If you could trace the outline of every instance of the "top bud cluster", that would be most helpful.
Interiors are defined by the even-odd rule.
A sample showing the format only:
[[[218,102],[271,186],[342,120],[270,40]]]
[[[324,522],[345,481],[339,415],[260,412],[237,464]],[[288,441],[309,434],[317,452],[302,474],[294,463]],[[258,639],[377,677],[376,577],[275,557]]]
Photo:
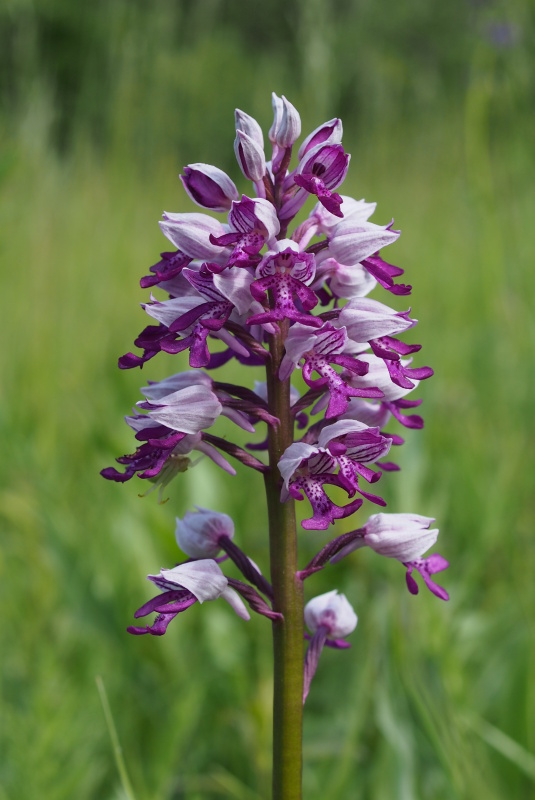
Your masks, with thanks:
[[[433,374],[430,367],[413,365],[412,357],[421,347],[396,338],[417,324],[407,311],[399,311],[367,296],[378,284],[393,296],[409,295],[412,287],[396,281],[404,271],[384,260],[380,252],[400,237],[392,222],[381,226],[369,221],[377,205],[336,193],[347,175],[350,158],[342,144],[342,122],[337,118],[320,125],[303,140],[297,152],[297,165],[290,169],[294,146],[301,133],[300,115],[288,100],[273,95],[274,120],[269,132],[271,159],[267,161],[263,133],[256,119],[237,109],[234,149],[242,174],[252,182],[253,192],[241,195],[232,179],[219,168],[203,163],[188,164],[180,178],[188,195],[201,208],[227,216],[224,222],[206,213],[164,213],[160,229],[176,249],[165,253],[141,281],[141,287],[163,290],[169,299],[152,298],[142,308],[156,322],[145,327],[134,343],[142,353],[127,353],[118,360],[121,368],[141,367],[161,351],[173,354],[188,350],[191,370],[146,386],[138,413],[126,418],[139,444],[135,452],[117,459],[125,471],[106,468],[103,476],[122,483],[136,475],[162,486],[191,464],[188,455],[197,449],[229,473],[235,473],[225,454],[262,473],[270,468],[250,450],[262,451],[262,444],[244,449],[207,431],[222,413],[248,432],[258,424],[276,426],[280,423],[267,402],[266,384],[255,383],[254,388],[218,382],[209,372],[232,359],[255,367],[270,362],[269,341],[275,335],[284,337],[284,355],[278,369],[278,380],[289,381],[295,369],[300,369],[308,389],[302,398],[292,387],[291,412],[300,434],[280,458],[281,500],[309,498],[312,514],[302,524],[305,529],[326,530],[334,521],[354,513],[366,499],[379,506],[386,505],[382,497],[368,490],[386,471],[399,469],[387,454],[404,439],[384,429],[393,417],[407,428],[422,428],[423,418],[408,411],[422,402],[405,398],[420,382]],[[429,575],[420,551],[405,559],[402,545],[389,554]],[[332,484],[346,491],[349,503],[336,506],[324,489]],[[309,214],[289,231],[289,226],[311,196],[316,201]],[[351,550],[368,542],[362,533],[356,532]],[[408,588],[418,591],[413,577]]]

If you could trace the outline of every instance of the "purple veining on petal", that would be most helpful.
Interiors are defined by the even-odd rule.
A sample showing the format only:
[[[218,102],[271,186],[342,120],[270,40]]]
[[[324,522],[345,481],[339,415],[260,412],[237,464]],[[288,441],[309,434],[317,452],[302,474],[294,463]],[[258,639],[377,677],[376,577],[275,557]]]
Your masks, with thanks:
[[[366,363],[342,353],[347,341],[347,334],[345,328],[335,328],[329,323],[325,323],[314,335],[314,339],[303,342],[303,347],[296,351],[291,351],[292,337],[299,336],[300,330],[294,334],[292,329],[287,340],[287,354],[284,358],[281,367],[285,375],[290,360],[296,364],[302,357],[304,361],[302,370],[305,381],[313,390],[325,385],[329,392],[329,402],[325,418],[330,419],[344,413],[347,409],[350,397],[383,397],[381,389],[373,387],[362,389],[351,386],[331,365],[337,364],[359,375],[367,374],[368,367]],[[320,376],[317,380],[312,378],[314,371]],[[291,355],[287,357],[289,348]]]
[[[315,267],[314,255],[294,249],[294,243],[286,240],[290,245],[284,248],[284,242],[279,243],[279,251],[271,251],[266,255],[257,268],[256,273],[257,278],[250,286],[252,297],[266,307],[270,292],[273,298],[273,306],[261,313],[253,315],[247,320],[247,324],[261,324],[287,319],[291,319],[308,326],[321,327],[322,321],[308,313],[316,306],[318,301],[316,295],[308,286],[314,277]],[[295,298],[299,299],[303,311],[297,309]]]
[[[320,143],[306,152],[299,165],[294,176],[294,183],[309,193],[315,194],[322,205],[331,213],[339,217],[343,216],[341,209],[342,197],[332,191],[342,183],[347,173],[350,157],[344,150],[341,144]]]
[[[297,500],[303,500],[301,492],[304,492],[312,507],[313,516],[301,523],[304,530],[325,530],[337,519],[345,518],[359,509],[363,501],[359,498],[343,507],[338,506],[325,494],[324,484],[340,485],[337,476],[328,474],[298,478],[290,484],[289,491],[292,497]]]
[[[342,122],[339,118],[335,118],[319,126],[306,137],[301,146],[298,152],[298,158],[300,162],[308,152],[319,145],[324,144],[337,144],[341,143],[343,130]]]

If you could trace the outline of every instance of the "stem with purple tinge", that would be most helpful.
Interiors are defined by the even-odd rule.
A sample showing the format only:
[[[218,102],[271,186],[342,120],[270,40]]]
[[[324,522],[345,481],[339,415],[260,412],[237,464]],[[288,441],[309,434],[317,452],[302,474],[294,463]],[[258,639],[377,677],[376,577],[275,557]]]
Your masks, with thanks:
[[[283,614],[283,621],[273,621],[274,669],[273,731],[273,800],[301,800],[302,767],[303,667],[303,637],[304,633],[303,610],[303,584],[297,576],[297,541],[294,499],[281,503],[280,496],[282,482],[277,463],[286,449],[293,441],[293,418],[290,412],[290,380],[279,381],[278,371],[284,351],[284,342],[288,333],[289,321],[283,321],[277,334],[270,337],[270,360],[266,368],[269,412],[280,419],[280,426],[269,426],[269,471],[264,474],[268,509],[270,548],[271,578],[273,589],[273,609]]]

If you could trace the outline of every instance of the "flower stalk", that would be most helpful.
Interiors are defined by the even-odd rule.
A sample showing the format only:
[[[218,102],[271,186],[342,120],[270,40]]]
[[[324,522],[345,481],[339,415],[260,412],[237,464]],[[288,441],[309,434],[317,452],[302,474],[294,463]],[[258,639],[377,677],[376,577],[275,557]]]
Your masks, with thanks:
[[[285,320],[270,341],[271,358],[266,369],[268,403],[271,413],[279,419],[279,426],[269,428],[268,436],[269,472],[264,474],[268,512],[271,576],[273,591],[273,608],[282,614],[283,620],[273,622],[273,647],[274,669],[273,698],[273,800],[300,800],[302,779],[303,657],[304,626],[303,621],[303,585],[298,575],[298,552],[294,499],[280,503],[282,481],[278,468],[278,463],[287,447],[293,442],[293,419],[290,409],[290,380],[279,381],[278,372],[283,354],[288,325]]]

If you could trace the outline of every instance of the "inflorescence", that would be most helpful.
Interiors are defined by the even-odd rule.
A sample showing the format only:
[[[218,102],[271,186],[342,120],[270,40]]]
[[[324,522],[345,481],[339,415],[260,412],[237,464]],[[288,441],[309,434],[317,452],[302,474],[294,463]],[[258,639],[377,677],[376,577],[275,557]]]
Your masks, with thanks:
[[[369,221],[377,205],[336,193],[348,171],[350,157],[342,146],[342,122],[335,118],[313,130],[299,146],[296,167],[290,169],[293,148],[302,131],[299,113],[286,99],[273,95],[274,121],[269,133],[272,160],[266,161],[263,132],[254,118],[237,109],[235,151],[240,170],[253,185],[252,197],[241,195],[231,178],[219,168],[199,162],[185,167],[181,179],[186,193],[201,209],[227,215],[225,222],[206,213],[164,213],[159,227],[176,250],[164,252],[140,286],[164,292],[169,299],[151,298],[143,307],[152,320],[134,342],[140,353],[128,352],[118,360],[122,369],[141,367],[160,352],[173,354],[188,351],[191,369],[145,387],[136,412],[125,419],[136,437],[136,452],[117,458],[124,471],[110,467],[101,471],[105,478],[123,483],[136,475],[162,490],[176,474],[190,468],[193,450],[203,454],[228,473],[236,474],[228,456],[261,473],[270,469],[256,454],[263,445],[242,447],[208,432],[221,414],[246,431],[253,433],[258,425],[276,426],[280,423],[267,402],[266,385],[255,381],[253,388],[216,381],[212,372],[234,358],[244,366],[261,366],[270,361],[269,340],[285,324],[288,333],[277,379],[287,382],[298,369],[307,387],[302,397],[292,386],[291,411],[298,433],[279,461],[281,501],[308,499],[312,514],[301,523],[305,530],[325,530],[337,520],[349,517],[367,500],[382,508],[387,503],[368,486],[379,482],[384,472],[400,469],[391,459],[392,447],[403,444],[401,436],[386,431],[393,418],[407,428],[423,428],[423,418],[411,411],[422,402],[406,398],[433,371],[412,362],[421,345],[409,344],[397,338],[417,325],[409,310],[400,311],[367,296],[378,285],[393,296],[409,296],[411,287],[397,281],[404,271],[384,260],[379,252],[396,241],[401,232]],[[153,624],[128,629],[131,633],[162,635],[173,618],[194,603],[223,597],[244,620],[250,618],[244,602],[253,610],[274,620],[281,616],[272,609],[270,583],[233,540],[235,527],[229,516],[201,508],[177,520],[176,541],[189,560],[149,578],[161,592],[136,612],[137,618],[156,612]],[[391,514],[373,513],[364,526],[333,539],[297,576],[303,580],[362,546],[403,563],[410,593],[418,593],[415,570],[435,595],[447,601],[449,594],[430,577],[449,565],[440,554],[422,557],[438,538],[432,519],[414,514]],[[305,662],[305,698],[323,646],[348,647],[345,637],[355,628],[358,619],[345,597],[333,591],[310,600],[305,609],[305,621],[312,635]],[[239,567],[245,581],[225,577],[219,564],[229,557]],[[335,505],[324,487],[337,486],[348,496],[346,505]],[[317,201],[309,214],[288,230],[311,196]]]

